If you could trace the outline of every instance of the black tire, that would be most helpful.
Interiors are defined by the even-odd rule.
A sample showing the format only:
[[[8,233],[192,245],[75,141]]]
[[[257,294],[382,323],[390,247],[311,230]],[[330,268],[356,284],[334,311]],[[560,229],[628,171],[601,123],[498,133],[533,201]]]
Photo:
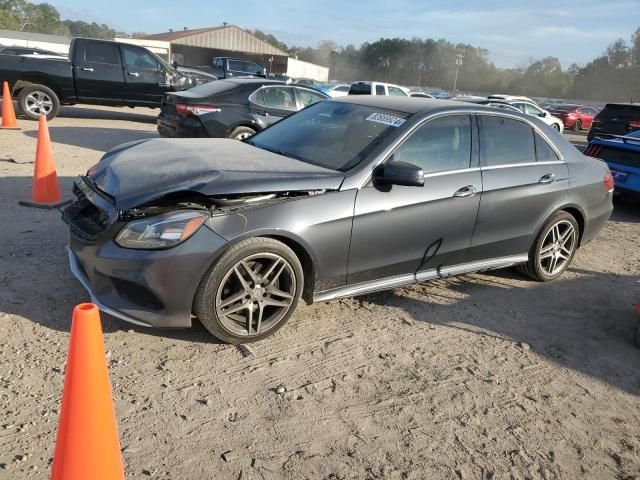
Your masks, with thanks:
[[[553,123],[552,126],[556,131],[560,132],[560,125],[556,123]]]
[[[45,111],[47,120],[51,120],[59,114],[60,102],[56,93],[47,86],[36,84],[29,84],[20,90],[18,97],[18,106],[21,114],[31,120],[37,120]],[[41,107],[34,103],[34,98],[42,98],[43,100]]]
[[[228,138],[232,139],[241,140],[248,138],[256,133],[256,131],[249,127],[241,126],[235,128],[230,134]]]
[[[576,120],[573,125],[572,128],[572,130],[576,132],[580,131],[582,127],[581,122],[580,120]]]
[[[529,253],[529,259],[527,263],[516,266],[516,270],[522,274],[534,280],[544,282],[553,280],[562,275],[571,262],[579,244],[579,238],[580,232],[578,224],[575,218],[567,212],[563,211],[558,211],[551,216],[545,224],[538,235]],[[574,233],[574,238],[572,247],[567,259],[561,269],[550,274],[544,270],[541,261],[541,250],[543,243],[554,226],[559,224],[564,225],[568,224],[572,226]]]
[[[284,326],[294,311],[301,296],[304,285],[304,274],[300,261],[296,255],[288,246],[274,239],[262,237],[256,237],[241,241],[229,248],[218,261],[214,263],[204,275],[195,294],[193,309],[195,315],[209,332],[219,339],[232,344],[248,343],[260,340],[271,335]],[[223,318],[219,315],[216,303],[219,289],[225,288],[221,284],[228,276],[238,263],[250,257],[262,254],[278,256],[287,261],[295,278],[295,284],[291,302],[286,313],[271,326],[266,331],[241,335],[227,327],[228,319]],[[243,303],[254,303],[253,299],[246,298]]]

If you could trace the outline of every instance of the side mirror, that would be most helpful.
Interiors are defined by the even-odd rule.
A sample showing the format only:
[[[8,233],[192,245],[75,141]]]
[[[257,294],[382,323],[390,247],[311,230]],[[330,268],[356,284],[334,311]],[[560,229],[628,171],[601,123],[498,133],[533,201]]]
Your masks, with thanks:
[[[389,185],[412,186],[420,187],[424,186],[424,174],[423,169],[415,165],[401,161],[390,161],[383,165],[378,167],[374,172],[373,177],[374,183],[381,185]]]
[[[543,118],[547,116],[547,113],[545,112],[543,112],[539,114],[539,117],[543,117]]]
[[[171,64],[174,68],[177,68],[178,66],[178,62],[175,60],[173,60]]]

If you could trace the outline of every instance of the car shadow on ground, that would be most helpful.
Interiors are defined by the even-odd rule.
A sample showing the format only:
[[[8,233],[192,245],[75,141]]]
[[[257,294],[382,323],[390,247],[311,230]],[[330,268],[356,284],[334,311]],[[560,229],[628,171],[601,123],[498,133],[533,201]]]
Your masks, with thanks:
[[[624,223],[640,223],[640,196],[637,198],[633,198],[622,196],[614,196],[614,210],[611,217],[611,220]]]
[[[123,107],[117,110],[110,109],[108,110],[99,108],[66,106],[61,108],[58,116],[64,118],[90,119],[105,120],[129,121],[134,122],[155,124],[159,110],[157,109],[140,108],[136,109],[135,108]]]
[[[50,136],[53,142],[76,146],[93,150],[105,152],[118,145],[138,140],[154,138],[160,138],[156,132],[149,132],[119,128],[82,127],[50,126],[49,128]],[[23,134],[32,138],[37,138],[39,132],[32,130],[23,132]]]
[[[634,306],[640,296],[639,275],[624,276],[571,268],[564,276],[553,282],[541,283],[529,281],[511,269],[465,275],[436,281],[436,284],[420,284],[401,289],[358,297],[363,301],[401,309],[413,320],[462,330],[480,335],[494,336],[528,344],[533,352],[561,365],[595,378],[636,395],[640,394],[640,352],[633,344],[633,337],[638,321]]]
[[[533,352],[574,370],[635,394],[640,394],[640,352],[632,345],[633,332],[637,321],[634,306],[640,294],[637,271],[627,276],[571,268],[562,278],[550,283],[529,282],[511,269],[466,275],[359,297],[363,301],[404,311],[413,320],[531,344]],[[69,271],[67,251],[68,231],[57,210],[43,210],[18,206],[18,201],[30,197],[31,177],[0,177],[0,243],[4,246],[0,251],[0,314],[16,315],[53,330],[69,331],[72,308],[77,304],[89,301],[89,296]],[[132,330],[142,334],[200,343],[220,343],[196,320],[190,329],[164,330],[133,326],[103,313],[103,328],[105,333]],[[69,198],[73,177],[59,177],[63,198]],[[629,208],[614,213],[637,223],[640,213]]]

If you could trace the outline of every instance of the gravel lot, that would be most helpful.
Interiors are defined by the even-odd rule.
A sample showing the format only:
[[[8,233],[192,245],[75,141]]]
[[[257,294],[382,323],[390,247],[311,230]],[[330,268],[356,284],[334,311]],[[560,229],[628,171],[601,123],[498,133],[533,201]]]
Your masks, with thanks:
[[[244,349],[218,343],[196,322],[190,330],[154,330],[131,326],[103,315],[106,346],[128,478],[191,479],[505,479],[640,479],[640,352],[631,344],[636,321],[633,305],[640,295],[640,209],[638,204],[617,202],[613,217],[599,237],[579,251],[571,269],[558,281],[548,284],[529,282],[510,270],[463,276],[352,299],[300,307],[288,325],[275,336]],[[53,450],[72,308],[88,297],[68,270],[65,246],[68,233],[57,212],[18,207],[18,200],[29,198],[33,163],[38,125],[21,119],[22,131],[0,131],[0,479],[47,478]],[[73,176],[86,171],[108,149],[122,142],[155,136],[154,110],[69,107],[49,125],[61,184],[68,197]],[[274,391],[282,384],[288,390],[282,395]],[[584,142],[584,134],[571,139]]]

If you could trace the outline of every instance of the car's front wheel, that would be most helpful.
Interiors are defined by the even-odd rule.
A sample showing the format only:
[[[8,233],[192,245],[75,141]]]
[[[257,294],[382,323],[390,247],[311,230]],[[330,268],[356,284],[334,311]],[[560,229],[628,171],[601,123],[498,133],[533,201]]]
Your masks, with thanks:
[[[580,131],[582,127],[581,122],[580,120],[576,120],[573,125],[573,131]]]
[[[552,126],[555,130],[559,132],[560,130],[560,125],[557,123],[553,123]]]
[[[579,233],[579,227],[574,217],[565,211],[561,211],[554,214],[543,227],[535,241],[529,254],[529,261],[517,267],[520,272],[535,280],[542,281],[550,281],[560,276],[568,267],[578,247]]]
[[[299,260],[293,251],[283,243],[270,238],[257,237],[245,240],[233,245],[205,274],[197,290],[194,302],[194,312],[205,327],[216,337],[226,342],[236,344],[256,341],[271,335],[286,323],[297,306],[303,288],[304,280],[303,270]]]

